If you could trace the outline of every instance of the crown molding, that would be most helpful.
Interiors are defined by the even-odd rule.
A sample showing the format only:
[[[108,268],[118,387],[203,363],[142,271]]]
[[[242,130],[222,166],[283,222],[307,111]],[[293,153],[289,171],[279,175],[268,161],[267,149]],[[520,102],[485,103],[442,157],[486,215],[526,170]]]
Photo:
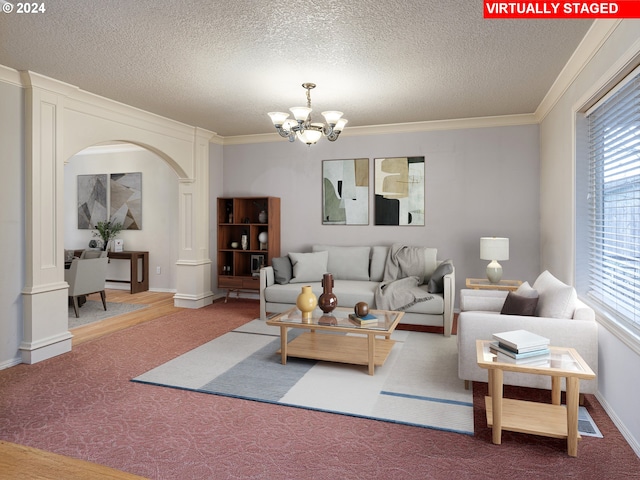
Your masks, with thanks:
[[[24,87],[21,79],[20,74],[17,70],[7,67],[3,65],[0,65],[0,81],[2,82],[11,84],[15,86]]]
[[[392,134],[464,129],[497,127],[534,124],[538,123],[533,113],[525,114],[469,118],[393,124],[350,127],[340,134],[340,137],[361,136]],[[285,140],[279,134],[275,133],[263,134],[221,137],[224,146],[233,145],[276,142]]]
[[[576,49],[569,60],[560,73],[536,110],[535,115],[538,123],[541,123],[591,60],[596,54],[622,21],[621,19],[610,20],[602,19],[596,19],[589,30]]]

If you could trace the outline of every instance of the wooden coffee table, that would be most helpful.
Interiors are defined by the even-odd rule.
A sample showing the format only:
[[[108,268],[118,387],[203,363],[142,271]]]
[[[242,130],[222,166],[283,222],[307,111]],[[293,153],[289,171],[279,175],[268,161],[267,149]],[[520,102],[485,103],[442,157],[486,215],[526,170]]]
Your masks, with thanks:
[[[326,316],[317,308],[310,320],[302,320],[300,311],[294,307],[285,312],[278,314],[266,321],[267,325],[280,327],[281,347],[278,351],[281,355],[281,363],[285,366],[288,356],[293,357],[361,365],[367,365],[369,375],[374,375],[375,366],[383,365],[395,342],[389,338],[404,314],[404,312],[373,310],[369,312],[377,317],[379,322],[360,326],[351,321],[348,316],[354,310],[339,307]],[[309,330],[288,343],[288,328],[293,328]]]
[[[567,438],[568,455],[577,457],[578,431],[579,385],[580,379],[595,379],[595,374],[574,348],[550,347],[549,360],[540,365],[532,365],[499,362],[489,348],[490,340],[477,340],[477,362],[480,367],[488,370],[489,396],[485,397],[486,414],[488,426],[492,427],[492,440],[494,444],[500,444],[502,430],[506,430],[559,438]],[[509,399],[503,399],[503,371],[551,376],[551,404]],[[561,405],[561,378],[566,378],[566,406]]]

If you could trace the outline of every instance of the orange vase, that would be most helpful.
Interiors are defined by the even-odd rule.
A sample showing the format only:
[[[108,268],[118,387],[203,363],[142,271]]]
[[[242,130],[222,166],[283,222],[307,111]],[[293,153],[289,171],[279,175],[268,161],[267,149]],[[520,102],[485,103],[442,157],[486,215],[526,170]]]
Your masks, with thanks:
[[[301,292],[297,298],[296,305],[298,309],[302,312],[302,320],[305,321],[311,320],[313,311],[317,305],[317,300],[316,296],[312,292],[311,286],[303,286]]]

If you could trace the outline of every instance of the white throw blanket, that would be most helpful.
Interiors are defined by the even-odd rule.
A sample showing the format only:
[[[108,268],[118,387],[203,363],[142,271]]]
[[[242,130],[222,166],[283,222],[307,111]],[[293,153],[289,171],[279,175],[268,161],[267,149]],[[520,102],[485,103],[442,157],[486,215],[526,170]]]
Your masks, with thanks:
[[[406,310],[417,303],[430,300],[434,297],[418,286],[424,282],[425,265],[423,249],[419,247],[412,247],[401,244],[392,244],[385,265],[383,280],[376,290],[375,295],[376,308],[383,310]]]

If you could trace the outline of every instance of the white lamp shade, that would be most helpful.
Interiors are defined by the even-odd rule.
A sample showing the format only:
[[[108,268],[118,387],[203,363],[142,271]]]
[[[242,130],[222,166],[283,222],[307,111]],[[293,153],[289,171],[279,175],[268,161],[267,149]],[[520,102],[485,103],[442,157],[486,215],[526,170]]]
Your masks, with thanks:
[[[342,116],[344,112],[336,111],[326,111],[321,113],[324,117],[327,123],[333,126],[336,125],[339,120]]]
[[[294,116],[296,120],[300,122],[304,122],[312,111],[312,109],[307,107],[291,107],[290,110]]]
[[[509,260],[509,239],[501,237],[482,237],[480,245],[480,258],[484,260]]]
[[[299,140],[308,145],[314,144],[322,137],[322,132],[317,130],[310,129],[306,129],[303,133],[297,132],[297,136]]]
[[[345,126],[348,122],[348,120],[344,118],[341,118],[337,123],[334,128],[334,131],[339,132],[341,132],[344,128]]]
[[[269,112],[268,114],[270,117],[274,125],[282,125],[289,115],[290,114],[288,114],[284,112]]]

